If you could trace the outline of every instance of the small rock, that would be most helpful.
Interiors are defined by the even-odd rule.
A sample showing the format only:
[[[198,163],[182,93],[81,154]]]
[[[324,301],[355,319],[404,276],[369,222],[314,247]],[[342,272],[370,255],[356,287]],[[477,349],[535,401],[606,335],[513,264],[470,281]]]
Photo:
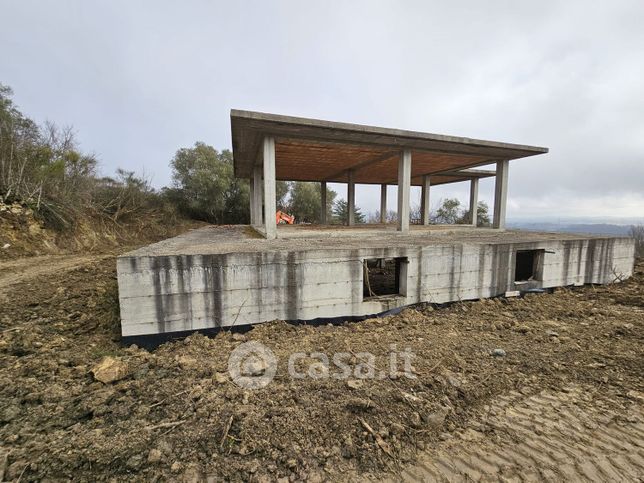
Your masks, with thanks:
[[[263,357],[258,357],[253,354],[246,359],[242,364],[240,370],[242,376],[251,377],[255,377],[260,376],[264,374],[268,368],[268,363]]]
[[[412,403],[419,402],[421,401],[421,398],[409,393],[403,392],[402,394],[404,398],[408,401]]]
[[[247,339],[246,335],[241,333],[234,333],[232,334],[232,338],[234,341],[241,342],[245,342]]]
[[[497,357],[505,357],[506,355],[506,351],[500,348],[496,348],[491,351],[491,355]]]
[[[5,243],[2,247],[2,249],[7,249],[11,247],[11,244],[7,243]]]
[[[13,404],[6,407],[2,413],[2,415],[0,418],[0,422],[9,422],[17,418],[21,411],[18,405]]]
[[[148,463],[154,464],[160,462],[162,457],[162,454],[160,450],[155,448],[155,449],[150,450],[149,454],[147,459]]]
[[[140,468],[143,459],[142,455],[136,454],[130,457],[126,462],[126,466],[131,469],[134,470]]]
[[[165,440],[162,440],[157,443],[157,447],[163,454],[167,455],[171,455],[173,450],[171,445]]]
[[[390,430],[392,434],[397,435],[401,435],[405,433],[405,428],[402,424],[394,422],[390,424]]]
[[[448,408],[440,408],[440,409],[426,416],[426,421],[429,426],[433,429],[438,429],[442,427],[445,421],[448,412]]]
[[[362,410],[367,410],[373,407],[373,403],[368,399],[352,397],[348,401],[345,406],[350,409],[364,411]]]
[[[358,389],[362,387],[363,385],[363,381],[358,379],[359,380],[353,379],[351,379],[346,381],[346,383],[349,388],[354,389]]]
[[[171,466],[171,471],[176,473],[180,471],[182,469],[182,465],[179,461],[175,461]]]
[[[174,359],[178,362],[179,366],[183,369],[196,369],[199,364],[196,358],[190,356],[182,355],[183,356],[178,356]]]
[[[91,371],[96,380],[105,384],[117,381],[124,378],[128,375],[128,368],[127,364],[119,359],[108,356],[92,368]]]
[[[203,481],[203,476],[201,471],[198,465],[192,462],[186,469],[181,480],[186,483],[197,483]]]
[[[449,385],[457,389],[461,388],[463,384],[463,382],[455,376],[455,374],[450,371],[446,370],[441,373],[441,374],[446,380]]]
[[[227,381],[228,383],[228,375],[225,373],[220,372],[216,372],[214,377],[217,384],[225,384]]]
[[[559,335],[556,331],[550,330],[546,330],[546,335],[548,335],[550,337],[558,337]]]
[[[417,412],[413,412],[410,417],[410,423],[413,427],[417,428],[421,426],[422,424],[422,420],[419,413]]]

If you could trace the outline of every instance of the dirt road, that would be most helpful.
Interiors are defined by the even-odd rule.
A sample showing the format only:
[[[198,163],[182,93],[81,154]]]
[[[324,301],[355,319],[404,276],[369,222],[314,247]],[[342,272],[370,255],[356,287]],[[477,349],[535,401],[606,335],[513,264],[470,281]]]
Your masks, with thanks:
[[[632,280],[615,286],[562,289],[553,294],[453,304],[447,308],[422,307],[391,317],[335,326],[311,327],[275,322],[256,327],[245,335],[223,333],[212,339],[197,335],[150,351],[119,345],[118,302],[113,255],[81,256],[49,256],[0,263],[0,479],[150,480],[155,479],[277,481],[399,480],[454,481],[641,481],[644,474],[644,433],[642,407],[644,395],[644,266],[640,264]],[[287,362],[293,351],[354,354],[349,363],[359,363],[358,353],[370,352],[380,365],[387,362],[392,346],[413,350],[415,378],[397,377],[357,381],[330,377],[294,379],[287,373]],[[250,391],[234,385],[227,372],[228,355],[246,341],[257,341],[272,349],[279,363],[276,378],[265,389]],[[91,370],[107,356],[126,369],[123,376],[110,383],[97,382]],[[496,347],[504,350],[502,358],[491,355]]]
[[[54,273],[73,269],[84,266],[92,262],[99,261],[114,256],[108,255],[91,255],[87,256],[71,255],[47,255],[42,256],[19,258],[6,261],[0,261],[0,296],[8,290],[13,285],[34,280]]]

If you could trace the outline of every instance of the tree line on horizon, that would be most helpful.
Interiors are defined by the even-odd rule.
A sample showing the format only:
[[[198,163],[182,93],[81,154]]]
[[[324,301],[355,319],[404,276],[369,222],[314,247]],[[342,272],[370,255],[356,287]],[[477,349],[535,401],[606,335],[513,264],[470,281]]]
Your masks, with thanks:
[[[228,150],[219,151],[203,142],[197,142],[191,147],[178,149],[171,161],[172,185],[156,190],[145,177],[124,169],[117,169],[114,176],[99,176],[97,156],[82,151],[71,127],[62,127],[50,122],[40,125],[22,113],[13,102],[11,88],[0,83],[0,202],[7,203],[17,202],[29,206],[51,227],[62,230],[72,228],[85,216],[101,216],[118,223],[145,211],[160,210],[215,224],[249,223],[249,180],[234,178],[232,153]],[[295,216],[298,223],[320,223],[321,192],[319,183],[278,181],[276,188],[276,208]],[[445,199],[432,217],[434,223],[467,223],[468,215],[457,199]],[[333,190],[327,187],[327,220],[333,224],[345,224],[348,219],[348,203]],[[357,205],[354,209],[355,223],[376,223],[381,220],[378,212],[366,214]],[[488,224],[487,205],[481,203],[479,207],[479,224]],[[420,218],[419,207],[413,207],[411,215],[412,221]],[[387,222],[395,222],[397,214],[392,211],[386,215]]]
[[[197,142],[191,147],[178,149],[170,163],[172,170],[172,186],[154,189],[148,179],[132,171],[117,169],[114,176],[99,176],[97,157],[81,150],[74,131],[69,127],[63,128],[51,122],[40,125],[22,113],[13,102],[11,88],[0,83],[0,203],[18,203],[28,206],[51,228],[62,230],[71,229],[84,217],[97,216],[117,224],[153,211],[160,212],[170,220],[176,215],[217,224],[249,224],[249,181],[234,177],[232,153],[228,150],[219,151],[205,143]],[[298,222],[319,223],[321,196],[319,183],[278,181],[276,188],[277,208],[295,216]],[[431,223],[450,224],[469,223],[469,213],[457,198],[446,198],[430,216]],[[348,203],[327,187],[327,219],[332,223],[345,224],[348,218]],[[644,255],[644,226],[632,226],[629,233],[636,241],[636,249],[639,256]],[[379,223],[380,212],[366,214],[357,206],[354,214],[356,223]],[[479,201],[478,212],[478,226],[488,226],[490,222],[488,205]],[[410,215],[412,223],[420,221],[420,207],[413,206]],[[397,214],[389,210],[385,219],[390,223],[396,222]]]

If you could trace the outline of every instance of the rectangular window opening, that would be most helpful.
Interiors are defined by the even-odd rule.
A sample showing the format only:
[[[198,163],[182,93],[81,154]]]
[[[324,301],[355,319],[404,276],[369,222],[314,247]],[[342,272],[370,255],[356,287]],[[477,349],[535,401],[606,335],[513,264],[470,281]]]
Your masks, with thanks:
[[[386,296],[404,295],[404,278],[406,273],[407,257],[401,257],[399,258],[379,258],[365,259],[363,262],[363,299]]]
[[[522,250],[516,252],[515,275],[515,282],[525,282],[537,280],[541,279],[541,263],[543,250]]]

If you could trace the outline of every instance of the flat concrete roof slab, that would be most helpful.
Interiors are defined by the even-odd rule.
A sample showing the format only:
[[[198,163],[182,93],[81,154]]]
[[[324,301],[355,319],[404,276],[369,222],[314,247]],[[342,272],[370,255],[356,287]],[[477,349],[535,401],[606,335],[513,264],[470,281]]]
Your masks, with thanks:
[[[347,182],[347,170],[352,169],[354,173],[354,182],[362,184],[397,184],[397,163],[402,149],[412,150],[412,162],[411,185],[421,185],[424,174],[433,176],[432,185],[468,180],[469,176],[458,176],[455,171],[494,163],[499,160],[516,159],[548,152],[548,148],[396,129],[246,111],[231,110],[231,123],[235,177],[250,178],[253,167],[261,161],[261,143],[265,136],[275,137],[276,167],[276,179],[291,181],[314,181]]]
[[[475,228],[464,225],[432,225],[428,226],[412,225],[410,234],[402,234],[395,229],[395,225],[364,224],[350,227],[334,225],[330,226],[308,225],[278,225],[278,239],[266,240],[252,227],[247,225],[215,225],[193,230],[181,235],[120,255],[124,257],[145,257],[187,255],[204,255],[283,251],[287,252],[336,249],[387,248],[418,246],[460,244],[464,243],[478,244],[528,243],[552,240],[577,240],[623,238],[603,235],[551,232],[538,232],[511,230],[501,231],[495,229]]]

